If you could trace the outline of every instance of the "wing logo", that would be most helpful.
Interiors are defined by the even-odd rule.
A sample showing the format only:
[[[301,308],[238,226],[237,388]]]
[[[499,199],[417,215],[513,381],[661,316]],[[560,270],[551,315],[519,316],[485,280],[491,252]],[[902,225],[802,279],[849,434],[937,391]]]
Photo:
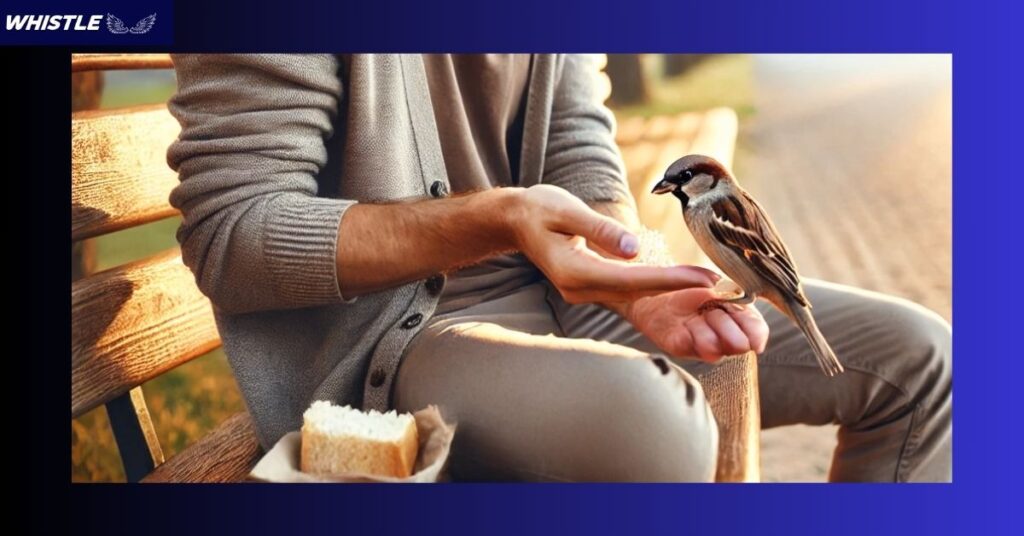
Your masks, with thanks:
[[[134,26],[129,27],[120,19],[112,14],[108,13],[106,17],[106,24],[109,31],[114,34],[124,34],[128,33],[135,34],[144,34],[149,32],[155,24],[156,18],[156,12],[140,20]]]

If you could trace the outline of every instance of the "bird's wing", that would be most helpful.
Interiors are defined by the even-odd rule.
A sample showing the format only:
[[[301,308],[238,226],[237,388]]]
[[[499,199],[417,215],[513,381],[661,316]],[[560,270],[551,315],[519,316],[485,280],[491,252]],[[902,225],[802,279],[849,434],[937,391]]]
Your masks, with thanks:
[[[729,196],[716,201],[711,206],[715,216],[710,219],[709,227],[712,234],[717,240],[747,260],[756,271],[793,299],[805,306],[811,305],[802,291],[799,277],[788,250],[779,238],[776,230],[761,207],[749,196],[742,192],[734,196]]]
[[[106,23],[108,30],[112,33],[116,34],[120,34],[127,33],[129,30],[122,20],[112,14],[108,13],[106,17]]]
[[[129,31],[134,34],[143,34],[148,32],[153,26],[155,22],[156,18],[156,13],[154,13],[142,19],[132,27]]]

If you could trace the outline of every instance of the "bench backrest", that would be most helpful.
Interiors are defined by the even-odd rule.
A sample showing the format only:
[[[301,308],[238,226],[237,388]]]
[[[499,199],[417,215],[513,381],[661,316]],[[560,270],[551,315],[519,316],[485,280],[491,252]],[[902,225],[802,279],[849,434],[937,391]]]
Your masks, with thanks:
[[[221,345],[209,301],[200,293],[189,270],[182,263],[177,247],[155,256],[82,277],[72,283],[71,413],[74,418],[105,403],[129,481],[137,481],[165,461],[147,410],[140,385]],[[73,243],[177,214],[168,202],[168,195],[177,182],[177,175],[166,165],[166,148],[178,136],[179,126],[163,105],[72,113],[71,234]],[[113,54],[73,54],[72,72],[106,69],[172,68],[170,57],[164,54],[119,55]]]

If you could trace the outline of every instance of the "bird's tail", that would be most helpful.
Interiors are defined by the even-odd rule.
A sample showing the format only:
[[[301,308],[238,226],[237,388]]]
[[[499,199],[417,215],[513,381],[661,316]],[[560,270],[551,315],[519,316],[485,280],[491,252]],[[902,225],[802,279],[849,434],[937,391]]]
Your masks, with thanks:
[[[827,341],[821,333],[814,319],[809,307],[790,303],[788,307],[791,319],[796,323],[809,343],[822,370],[827,376],[832,377],[844,372],[844,369]]]

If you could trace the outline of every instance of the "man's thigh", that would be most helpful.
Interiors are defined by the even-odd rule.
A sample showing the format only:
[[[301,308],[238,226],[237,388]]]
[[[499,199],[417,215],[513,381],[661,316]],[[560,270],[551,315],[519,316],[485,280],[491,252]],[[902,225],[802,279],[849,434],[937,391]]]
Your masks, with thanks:
[[[875,426],[874,420],[892,418],[879,410],[899,403],[908,406],[924,402],[917,398],[932,391],[933,384],[949,382],[951,370],[947,348],[951,334],[949,325],[935,313],[906,300],[847,286],[808,279],[804,284],[817,323],[847,372],[831,379],[820,373],[807,342],[789,320],[766,304],[759,304],[771,331],[769,345],[759,360],[763,425],[769,427],[796,423],[819,424],[834,423],[860,427]]]
[[[814,280],[804,280],[805,291],[813,305],[813,313],[820,328],[848,372],[832,379],[822,373],[804,336],[792,322],[766,302],[758,300],[757,304],[770,328],[769,344],[758,360],[763,428],[790,424],[867,423],[873,407],[888,397],[904,397],[908,404],[913,394],[925,390],[922,383],[940,380],[950,374],[948,363],[938,359],[929,359],[931,348],[949,344],[949,325],[931,311],[908,301],[851,287]],[[573,305],[565,303],[553,289],[549,289],[548,299],[556,318],[568,337],[590,338],[627,346],[649,353],[661,351],[617,313],[596,305]],[[691,359],[678,359],[677,363],[696,377],[701,377],[714,365]]]
[[[412,411],[436,403],[445,417],[459,423],[450,466],[455,478],[551,480],[707,480],[713,476],[717,444],[717,430],[698,383],[686,373],[645,352],[614,343],[566,338],[545,300],[546,288],[533,284],[520,293],[434,319],[411,343],[399,370],[393,401],[399,411]]]
[[[617,313],[603,306],[595,304],[569,304],[562,299],[557,290],[548,283],[544,283],[546,287],[546,298],[557,322],[566,337],[602,341],[625,346],[650,354],[665,354],[658,346]],[[684,369],[693,376],[701,377],[717,365],[695,359],[673,359],[674,364]]]

